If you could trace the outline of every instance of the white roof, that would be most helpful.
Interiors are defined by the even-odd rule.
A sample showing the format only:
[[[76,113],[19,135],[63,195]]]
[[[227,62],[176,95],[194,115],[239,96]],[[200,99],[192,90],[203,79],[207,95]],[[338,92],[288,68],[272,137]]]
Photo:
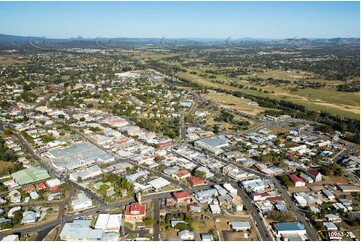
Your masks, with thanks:
[[[149,182],[147,183],[156,189],[157,190],[166,186],[170,184],[171,183],[163,178],[160,177],[156,179]]]
[[[107,225],[108,220],[110,215],[108,214],[99,214],[95,224],[94,228],[98,228],[105,229]]]
[[[46,185],[49,187],[53,187],[58,186],[62,183],[61,182],[59,179],[55,178],[56,179],[53,179],[46,181]]]
[[[18,235],[7,235],[9,236],[5,236],[1,241],[18,241],[19,239]]]
[[[213,213],[220,213],[221,211],[220,206],[217,204],[213,205],[210,205],[210,208]]]
[[[122,214],[113,214],[111,215],[110,215],[108,220],[107,227],[105,228],[109,229],[113,229],[116,228],[116,230],[120,230],[119,229],[121,225]]]

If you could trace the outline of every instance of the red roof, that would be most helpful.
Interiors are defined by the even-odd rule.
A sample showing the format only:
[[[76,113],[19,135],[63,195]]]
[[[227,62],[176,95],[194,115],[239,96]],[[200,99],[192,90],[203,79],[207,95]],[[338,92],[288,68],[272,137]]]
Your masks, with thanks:
[[[45,189],[46,187],[44,183],[40,183],[36,185],[36,188],[39,189]]]
[[[253,196],[259,196],[264,197],[269,196],[269,193],[267,192],[260,193],[256,192],[257,193],[253,193]]]
[[[305,182],[300,178],[298,177],[294,174],[290,174],[289,176],[294,183],[299,182]]]
[[[60,192],[60,190],[58,186],[54,186],[48,189],[50,190],[50,191],[55,193],[56,192]]]
[[[178,200],[179,199],[189,198],[190,196],[188,192],[186,191],[183,191],[179,192],[175,192],[173,193],[174,197]]]
[[[284,200],[283,196],[277,196],[275,197],[271,197],[267,199],[271,202],[285,201]]]
[[[320,173],[316,170],[311,168],[306,171],[313,176],[317,177],[316,176]]]
[[[9,139],[13,136],[9,135],[5,135],[4,134],[3,139],[7,140],[5,139]]]
[[[145,205],[142,205],[138,203],[133,203],[130,205],[126,206],[126,215],[145,215]]]
[[[190,176],[192,177],[188,177],[186,178],[189,183],[193,186],[200,185],[204,184],[204,180],[200,178],[194,177],[196,176]]]

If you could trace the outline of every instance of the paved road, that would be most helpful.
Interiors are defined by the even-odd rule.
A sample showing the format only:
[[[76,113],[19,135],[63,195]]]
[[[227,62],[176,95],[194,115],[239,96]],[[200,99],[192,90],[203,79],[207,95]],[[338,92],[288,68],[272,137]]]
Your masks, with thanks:
[[[153,241],[159,241],[160,237],[160,228],[159,224],[160,216],[160,202],[159,198],[155,198],[157,199],[153,199],[154,211],[154,213],[153,218],[154,216],[153,225]]]
[[[296,215],[299,220],[304,226],[306,230],[307,233],[312,241],[314,241],[318,240],[318,234],[316,230],[312,227],[309,224],[305,219],[305,215],[299,210],[296,207],[287,191],[284,189],[276,178],[267,176],[264,174],[247,167],[242,166],[238,163],[228,160],[222,158],[211,154],[206,152],[208,155],[214,158],[222,161],[226,163],[227,164],[231,163],[250,173],[255,174],[263,178],[267,179],[271,179],[275,186],[282,195],[286,200],[286,201],[292,209],[292,210]],[[258,213],[254,213],[256,214],[252,214],[253,219],[260,225],[261,224],[257,221],[261,221],[262,219]],[[247,199],[246,198],[246,202],[249,207],[253,207],[254,206],[252,201]],[[200,150],[190,146],[189,148],[199,152]],[[264,238],[261,233],[261,235],[263,240],[269,240],[269,238],[265,237]],[[222,177],[227,181],[229,178],[225,176]],[[263,229],[259,229],[259,231],[263,230],[268,231]],[[237,190],[239,186],[237,184]],[[219,175],[221,174],[216,174]]]
[[[39,225],[35,225],[31,227],[8,230],[0,232],[0,239],[10,234],[17,233],[26,234],[38,232],[42,231],[50,227],[54,227],[64,222],[72,222],[75,218],[80,217],[87,215],[93,215],[100,212],[106,212],[109,210],[122,207],[127,205],[133,202],[135,202],[134,198],[129,198],[129,199],[119,202],[107,205],[103,205],[96,207],[84,210],[80,212],[69,214],[61,218]],[[171,193],[167,192],[168,193],[159,193],[148,195],[141,196],[143,200],[146,201],[163,198],[171,197]]]
[[[284,189],[276,179],[277,178],[272,177],[271,179],[274,183],[277,190],[281,192],[282,195],[285,199],[287,203],[290,207],[292,211],[296,214],[298,221],[300,221],[304,226],[309,237],[311,241],[317,241],[319,236],[318,233],[314,228],[310,226],[310,224],[306,221],[305,216],[296,206],[293,202],[287,191]]]
[[[49,227],[41,231],[39,231],[37,237],[36,236],[35,241],[42,241],[51,231],[53,229],[57,226],[55,225],[56,226]]]

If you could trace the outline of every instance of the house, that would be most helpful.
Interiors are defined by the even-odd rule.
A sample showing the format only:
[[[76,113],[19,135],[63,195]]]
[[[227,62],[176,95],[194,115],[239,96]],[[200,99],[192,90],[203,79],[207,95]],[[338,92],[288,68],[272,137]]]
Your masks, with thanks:
[[[35,223],[36,222],[36,218],[39,217],[40,217],[40,213],[37,213],[33,211],[25,211],[22,216],[24,217],[22,219],[21,222],[23,224]]]
[[[306,173],[309,176],[315,181],[313,182],[317,182],[322,181],[322,177],[321,173],[316,170],[312,168],[311,168],[307,170]]]
[[[195,237],[194,232],[187,230],[183,230],[179,232],[178,233],[178,237],[182,240],[194,240]]]
[[[44,183],[40,183],[36,185],[36,188],[39,192],[39,190],[46,190],[46,187]]]
[[[323,222],[323,226],[329,231],[337,231],[338,229],[338,227],[332,222]]]
[[[176,220],[172,220],[170,221],[171,227],[175,228],[177,224],[181,223],[185,223],[184,220],[178,219]]]
[[[212,234],[207,233],[204,233],[200,234],[202,241],[209,242],[213,240],[213,238]]]
[[[322,192],[326,198],[328,198],[330,200],[334,200],[335,199],[335,195],[330,192],[329,190],[323,189]]]
[[[217,204],[212,204],[214,205],[209,205],[210,209],[213,214],[220,214],[221,213],[221,209],[219,205]]]
[[[267,199],[267,198],[271,196],[268,194],[270,193],[266,192],[261,193],[256,192],[252,193],[252,197],[253,201],[263,201]]]
[[[309,176],[302,172],[301,171],[300,178],[302,179],[306,182],[309,183],[313,183],[313,179]]]
[[[136,202],[126,206],[125,217],[125,221],[130,222],[142,222],[145,217],[146,213],[146,205],[142,205],[140,202]]]
[[[325,214],[325,219],[326,217],[327,221],[335,223],[342,222],[342,219],[337,215],[331,214],[327,214],[326,216]]]
[[[219,196],[217,198],[218,202],[221,207],[226,206],[230,204],[232,200],[232,197],[230,195],[226,194],[227,195]]]
[[[201,211],[201,207],[199,206],[195,203],[193,204],[191,204],[187,205],[187,210],[191,213],[200,213]]]
[[[191,200],[190,194],[186,191],[182,191],[180,192],[174,192],[173,195],[174,196],[177,203],[182,204],[186,204],[190,202]]]
[[[237,231],[241,231],[250,230],[251,228],[251,227],[249,223],[250,222],[239,222],[231,221],[233,222],[229,222],[229,224],[233,230],[239,232]]]
[[[298,177],[294,174],[290,174],[289,177],[295,186],[296,187],[301,187],[305,186],[305,182],[300,178]]]
[[[185,179],[191,176],[191,174],[188,170],[184,169],[182,169],[177,172],[172,174],[172,177],[177,180],[180,180]]]
[[[39,198],[41,196],[35,191],[31,191],[29,194],[32,200],[35,200]]]
[[[74,210],[80,210],[88,208],[92,206],[92,200],[87,197],[84,193],[85,192],[82,192],[78,194],[77,199],[76,199],[71,202],[71,204]]]
[[[186,178],[188,182],[189,182],[192,187],[204,185],[205,183],[205,181],[203,179],[195,177],[196,176],[191,176]]]

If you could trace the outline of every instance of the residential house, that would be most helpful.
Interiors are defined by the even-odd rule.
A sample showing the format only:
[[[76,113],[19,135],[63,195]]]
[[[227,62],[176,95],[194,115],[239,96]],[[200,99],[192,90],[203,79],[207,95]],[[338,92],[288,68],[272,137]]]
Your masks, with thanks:
[[[315,181],[313,182],[317,182],[322,181],[322,177],[321,173],[316,170],[312,168],[311,168],[307,170],[306,173],[309,176]]]

